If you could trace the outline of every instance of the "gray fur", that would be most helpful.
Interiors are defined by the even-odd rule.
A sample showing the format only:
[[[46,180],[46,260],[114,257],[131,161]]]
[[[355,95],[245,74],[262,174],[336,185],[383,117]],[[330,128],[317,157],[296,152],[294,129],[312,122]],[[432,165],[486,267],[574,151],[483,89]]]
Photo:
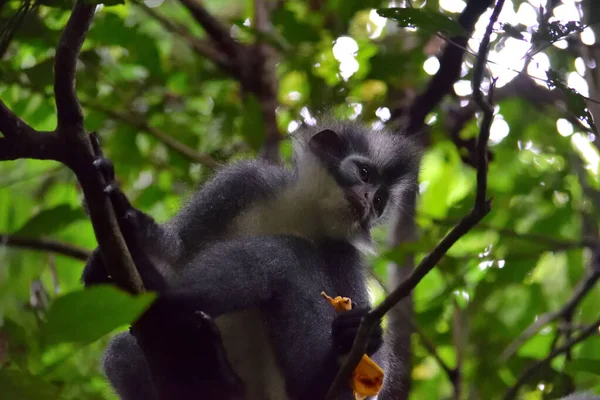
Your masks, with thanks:
[[[321,298],[320,292],[350,297],[358,307],[368,307],[365,267],[357,248],[370,243],[370,227],[387,219],[408,191],[415,190],[419,154],[414,144],[404,137],[380,131],[371,131],[355,124],[330,121],[319,127],[311,127],[294,135],[294,170],[289,170],[260,161],[245,161],[226,167],[194,194],[178,214],[165,224],[159,225],[140,212],[140,217],[150,228],[141,232],[143,247],[171,283],[173,295],[186,299],[216,319],[230,360],[234,368],[247,384],[248,399],[274,400],[318,398],[324,394],[338,367],[331,345],[331,324],[336,314],[328,303]],[[382,171],[382,178],[390,189],[388,205],[380,217],[369,221],[366,227],[354,221],[347,198],[328,168],[309,148],[310,137],[325,128],[332,129],[350,144],[345,155],[365,157]],[[125,395],[128,371],[137,370],[147,374],[135,342],[124,338],[125,333],[118,336],[107,349],[103,367],[109,379],[124,399],[153,399],[146,394],[139,396]],[[92,283],[94,264],[99,262],[97,250],[84,271],[84,282]],[[145,380],[131,378],[132,384]]]

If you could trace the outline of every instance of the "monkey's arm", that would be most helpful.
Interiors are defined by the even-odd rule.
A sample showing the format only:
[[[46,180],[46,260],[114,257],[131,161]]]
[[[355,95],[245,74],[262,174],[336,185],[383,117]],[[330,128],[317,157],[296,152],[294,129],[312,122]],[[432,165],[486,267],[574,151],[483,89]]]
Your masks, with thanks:
[[[207,312],[213,318],[226,313],[263,306],[277,297],[295,278],[295,274],[302,269],[303,256],[299,247],[311,245],[299,238],[278,236],[269,237],[255,237],[219,242],[212,246],[196,257],[171,281],[163,292],[162,300],[172,306]],[[140,271],[143,279],[145,271]]]
[[[195,193],[178,214],[164,224],[159,224],[150,216],[136,209],[126,200],[127,213],[130,224],[135,225],[136,237],[141,249],[159,265],[163,266],[167,271],[184,264],[212,243],[220,239],[230,225],[232,220],[253,202],[266,198],[290,177],[285,169],[260,161],[244,161],[222,169]],[[95,249],[83,270],[82,279],[85,285],[111,282],[99,253],[99,249]],[[118,190],[115,178],[113,165],[102,153],[97,137],[93,134],[92,141],[96,155],[95,165],[104,176],[108,189]]]

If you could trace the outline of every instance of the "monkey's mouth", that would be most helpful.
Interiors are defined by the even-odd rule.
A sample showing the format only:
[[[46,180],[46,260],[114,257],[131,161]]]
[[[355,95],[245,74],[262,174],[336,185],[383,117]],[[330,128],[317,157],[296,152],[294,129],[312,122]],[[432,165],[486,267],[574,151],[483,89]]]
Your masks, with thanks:
[[[348,201],[350,205],[350,208],[357,219],[357,220],[361,221],[365,219],[367,212],[367,206],[361,197],[353,193],[349,193],[345,196]]]

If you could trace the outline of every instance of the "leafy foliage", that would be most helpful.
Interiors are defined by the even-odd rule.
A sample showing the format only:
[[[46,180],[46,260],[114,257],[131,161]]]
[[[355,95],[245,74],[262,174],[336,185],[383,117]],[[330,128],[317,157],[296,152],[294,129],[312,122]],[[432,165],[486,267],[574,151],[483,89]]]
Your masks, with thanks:
[[[411,399],[434,399],[451,397],[453,385],[427,344],[433,343],[440,359],[452,369],[460,359],[464,396],[498,400],[524,369],[565,341],[565,319],[550,323],[523,343],[505,362],[501,353],[541,315],[559,309],[567,302],[591,263],[590,241],[598,237],[600,175],[594,110],[600,88],[589,79],[588,93],[566,84],[587,79],[578,59],[584,57],[576,44],[584,22],[563,20],[515,25],[511,16],[540,12],[525,1],[507,2],[500,20],[505,31],[493,38],[488,67],[501,78],[496,91],[497,107],[490,145],[494,158],[489,171],[489,190],[494,208],[482,223],[453,246],[437,268],[424,278],[413,293],[415,331],[412,342]],[[260,98],[243,90],[235,78],[195,51],[190,43],[148,13],[146,7],[188,30],[197,41],[209,40],[178,1],[97,2],[98,8],[77,68],[77,93],[84,109],[86,128],[99,134],[107,156],[113,160],[120,183],[134,204],[162,222],[174,214],[191,191],[213,173],[164,141],[160,133],[194,151],[227,163],[256,156],[265,139]],[[443,50],[450,45],[435,34],[462,35],[457,10],[447,11],[449,2],[417,1],[392,9],[387,1],[280,1],[271,15],[272,31],[262,32],[253,26],[253,2],[246,0],[210,0],[201,2],[244,44],[258,40],[276,50],[277,127],[285,134],[325,111],[380,126],[400,123],[416,96],[427,86]],[[80,281],[82,262],[61,254],[8,245],[0,247],[0,397],[10,399],[114,399],[98,367],[102,350],[113,333],[126,328],[152,300],[152,295],[134,298],[108,287],[83,292]],[[419,261],[473,205],[476,172],[463,161],[468,150],[459,144],[477,136],[478,122],[468,103],[473,54],[466,55],[453,93],[427,116],[426,141],[415,220],[419,234],[416,241],[388,249],[389,230],[379,228],[375,234],[382,254],[369,260],[375,276],[371,288],[377,303],[390,283],[389,262],[402,264],[411,253]],[[72,4],[69,0],[48,0],[30,8],[30,2],[7,2],[0,7],[0,99],[37,130],[52,130],[57,124],[52,94],[54,50]],[[81,207],[83,196],[72,173],[66,168],[47,161],[20,160],[0,163],[0,234],[29,239],[51,239],[90,250],[96,246],[95,234]],[[600,392],[600,340],[594,336],[539,370],[520,392],[527,399],[556,398],[574,388]],[[600,290],[594,286],[571,315],[569,327],[576,331],[597,319]],[[513,42],[536,50],[527,69]],[[509,84],[522,69],[539,79]],[[290,142],[285,138],[280,149],[286,163],[291,159]],[[467,47],[477,48],[485,15]],[[584,70],[590,72],[600,59],[584,59]],[[549,71],[535,68],[547,59]],[[565,41],[567,49],[548,44]]]
[[[556,87],[566,94],[568,110],[572,113],[579,119],[587,123],[595,133],[598,133],[596,126],[595,126],[593,118],[588,108],[584,97],[575,90],[567,86],[557,73],[554,71],[551,70],[547,71],[548,85],[550,87]]]
[[[86,344],[97,340],[109,332],[135,320],[149,305],[154,299],[154,295],[148,293],[134,297],[111,286],[98,286],[86,290],[74,291],[56,299],[49,308],[44,325],[42,327],[42,338],[45,346],[49,346],[64,343],[75,343]],[[102,318],[86,319],[89,314],[102,316]]]
[[[389,8],[377,10],[378,14],[384,17],[392,19],[396,21],[400,27],[420,28],[432,32],[440,31],[450,35],[457,35],[463,33],[462,27],[454,20],[440,13],[425,9],[405,8]]]

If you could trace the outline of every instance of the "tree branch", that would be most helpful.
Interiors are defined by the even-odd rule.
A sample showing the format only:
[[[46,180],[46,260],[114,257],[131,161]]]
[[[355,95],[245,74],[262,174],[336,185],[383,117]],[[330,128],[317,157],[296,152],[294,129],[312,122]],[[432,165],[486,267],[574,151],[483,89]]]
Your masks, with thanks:
[[[37,132],[18,122],[15,115],[3,105],[0,109],[0,119],[3,123],[4,137],[0,142],[0,160],[12,160],[20,158],[30,158],[56,160],[66,165],[76,174],[85,196],[96,237],[98,241],[105,264],[119,286],[134,293],[142,291],[143,285],[118,227],[111,204],[104,192],[103,182],[100,175],[93,164],[94,156],[88,136],[85,131],[82,110],[75,91],[75,75],[77,59],[94,14],[95,6],[79,0],[75,5],[64,30],[61,34],[57,48],[54,67],[55,77],[54,87],[58,119],[57,129],[53,132]]]
[[[504,362],[514,354],[525,342],[539,331],[544,326],[558,319],[569,316],[579,304],[591,289],[593,289],[600,278],[600,269],[597,264],[595,267],[590,269],[586,277],[579,281],[568,301],[559,309],[542,315],[527,328],[505,349],[501,356],[501,360]]]
[[[280,163],[279,146],[282,136],[278,128],[276,115],[277,101],[277,79],[275,71],[274,52],[269,44],[261,40],[261,36],[257,35],[256,42],[250,46],[246,46],[235,41],[224,26],[206,10],[198,0],[180,0],[194,18],[204,29],[209,37],[224,54],[225,58],[220,54],[218,65],[238,80],[244,92],[254,94],[259,102],[264,126],[265,139],[263,147],[259,156],[275,163]],[[258,33],[268,32],[270,11],[266,2],[258,0],[254,2],[254,25]],[[180,33],[193,48],[197,47],[197,39],[189,38],[189,34],[163,19],[162,24],[172,31]],[[202,54],[207,49],[198,49],[197,51]]]
[[[368,338],[373,328],[389,310],[401,300],[410,294],[416,286],[437,264],[450,248],[457,241],[489,213],[492,201],[486,199],[487,185],[487,143],[489,139],[490,128],[493,118],[493,107],[479,95],[478,100],[484,114],[479,133],[477,147],[477,186],[475,203],[470,213],[463,218],[421,262],[411,273],[406,280],[402,283],[376,307],[367,314],[363,319],[347,360],[338,373],[327,395],[327,399],[334,399],[349,378],[365,351]],[[498,0],[491,17],[482,42],[479,49],[479,54],[474,68],[473,85],[474,91],[481,93],[482,72],[486,61],[491,32],[504,4],[504,0]],[[493,84],[490,88],[490,102],[493,92]]]
[[[0,132],[4,134],[7,138],[19,136],[29,136],[35,134],[35,130],[28,125],[20,118],[15,114],[0,100]]]
[[[460,36],[449,39],[457,45],[447,45],[444,51],[440,58],[440,66],[437,72],[431,79],[425,91],[417,97],[410,107],[409,112],[409,120],[406,129],[407,134],[411,135],[420,132],[423,126],[427,114],[433,110],[445,95],[451,91],[453,85],[460,76],[460,69],[463,59],[464,49],[479,17],[487,8],[493,4],[493,0],[470,0],[461,14],[458,19],[458,23],[464,28],[465,34]],[[391,119],[396,119],[400,117],[400,110],[395,110],[392,114]]]
[[[198,0],[179,0],[188,10],[194,18],[204,29],[208,35],[229,58],[229,60],[234,62],[238,59],[239,53],[239,44],[232,38],[227,29],[202,6]]]
[[[57,47],[54,68],[54,89],[58,120],[58,129],[59,131],[68,127],[73,128],[83,129],[84,117],[77,96],[75,87],[76,81],[76,67],[78,56],[90,26],[96,9],[96,5],[78,2],[75,6],[61,36]]]
[[[260,102],[263,119],[265,126],[265,142],[260,156],[265,159],[276,163],[280,163],[279,145],[282,138],[277,125],[276,110],[278,104],[277,99],[277,81],[275,69],[274,54],[272,47],[258,36],[257,41],[253,46],[254,50],[251,54],[254,54],[255,59],[254,64],[258,67],[258,71],[247,70],[246,74],[250,74],[253,76],[242,76],[242,84],[249,90],[257,94]],[[264,0],[254,0],[254,24],[257,31],[264,34],[269,32],[270,28],[270,23],[269,19],[270,11],[266,1]],[[255,77],[257,71],[259,78],[257,83]]]
[[[537,369],[551,362],[558,355],[571,351],[572,347],[581,342],[595,333],[597,333],[600,326],[600,319],[599,319],[580,332],[578,336],[574,337],[565,343],[564,345],[553,350],[543,359],[538,361],[525,370],[519,377],[516,382],[507,392],[504,397],[504,400],[509,400],[515,398],[520,388],[534,373]]]
[[[408,313],[406,309],[399,309],[398,312],[400,317],[404,318],[404,323],[408,323],[412,329],[417,334],[426,350],[434,359],[447,375],[452,384],[454,385],[455,380],[459,375],[456,369],[449,366],[441,357],[437,351],[436,345],[429,337],[423,328],[418,323],[413,316]],[[372,279],[374,279],[386,296],[389,292],[386,289],[386,285],[377,275],[373,270],[369,271],[369,272]]]
[[[442,369],[443,369],[450,380],[453,384],[453,378],[456,374],[456,370],[448,365],[441,357],[437,351],[436,344],[430,339],[422,328],[412,318],[407,320],[410,325],[419,336],[421,342],[430,355],[431,355]]]
[[[181,36],[195,52],[207,58],[217,65],[222,70],[232,75],[237,75],[235,67],[231,65],[230,60],[211,45],[205,41],[195,37],[182,25],[171,21],[163,16],[154,9],[140,3],[136,3],[143,11],[162,25],[164,29],[174,34]]]
[[[165,132],[157,128],[151,126],[146,120],[135,115],[120,111],[112,110],[95,103],[85,101],[81,103],[86,107],[105,114],[111,118],[124,122],[140,130],[147,132],[156,139],[163,143],[169,148],[184,156],[192,161],[210,168],[218,168],[222,164],[207,154],[201,153],[174,138]]]
[[[473,229],[482,230],[489,230],[494,231],[501,235],[507,236],[545,245],[552,247],[552,250],[566,250],[575,248],[594,247],[598,246],[598,242],[592,238],[586,237],[579,240],[572,240],[555,238],[551,236],[532,233],[520,233],[510,228],[502,227],[496,227],[492,225],[481,223]],[[427,219],[434,223],[445,226],[453,226],[457,221],[453,219],[440,219],[432,217]]]
[[[29,238],[17,237],[7,234],[0,234],[0,245],[44,251],[63,255],[83,261],[87,260],[91,254],[89,250],[67,243],[49,239],[39,238]]]

